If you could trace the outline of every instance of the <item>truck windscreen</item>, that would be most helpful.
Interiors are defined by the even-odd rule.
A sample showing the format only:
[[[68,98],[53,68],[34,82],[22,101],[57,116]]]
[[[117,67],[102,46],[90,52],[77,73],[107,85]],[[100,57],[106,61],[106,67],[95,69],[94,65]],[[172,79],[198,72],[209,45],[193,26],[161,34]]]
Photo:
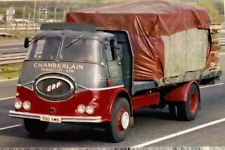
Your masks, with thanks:
[[[34,39],[32,43],[31,44],[29,51],[28,58],[26,59],[33,60],[55,60],[57,56],[59,48],[60,48],[61,40],[61,38],[57,38],[53,37],[55,38],[44,38]]]
[[[101,58],[102,44],[98,40],[84,39],[83,39],[80,37],[77,38],[68,38],[64,40],[61,53],[59,56],[60,60],[63,61],[83,62],[92,63],[100,63],[102,59]]]
[[[30,60],[40,60],[53,61],[57,59],[57,56],[60,61],[66,61],[84,63],[97,63],[97,64],[101,63],[102,59],[102,43],[97,40],[87,39],[83,39],[81,35],[80,37],[74,38],[67,38],[63,40],[59,37],[46,37],[35,39],[33,41],[30,46],[28,55],[27,59]]]

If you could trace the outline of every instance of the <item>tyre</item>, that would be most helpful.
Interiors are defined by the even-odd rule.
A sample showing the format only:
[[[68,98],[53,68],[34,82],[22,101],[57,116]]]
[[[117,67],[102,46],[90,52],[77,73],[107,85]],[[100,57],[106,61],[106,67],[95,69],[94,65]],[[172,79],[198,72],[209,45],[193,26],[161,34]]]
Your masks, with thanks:
[[[178,113],[178,109],[177,105],[173,104],[169,104],[169,112],[172,118],[175,119],[179,119]]]
[[[199,91],[197,85],[193,84],[192,84],[189,89],[187,97],[187,100],[184,102],[179,102],[176,104],[170,104],[169,107],[169,111],[173,118],[181,120],[190,121],[195,119],[197,115],[199,109],[200,101],[200,96]]]
[[[181,105],[182,109],[181,109],[182,111],[181,116],[183,120],[185,120],[190,121],[195,119],[197,115],[199,109],[200,101],[200,96],[199,91],[197,85],[194,84],[193,83],[189,89],[187,99],[187,101],[182,103]]]
[[[38,120],[30,119],[24,119],[24,124],[25,128],[29,133],[29,134],[33,136],[37,136],[43,134],[47,128],[49,124],[48,122],[43,122]]]
[[[124,98],[117,98],[114,104],[112,112],[112,120],[108,123],[107,130],[106,130],[109,136],[110,140],[111,140],[114,142],[119,142],[124,140],[128,129],[129,127],[131,112],[130,114],[130,109],[128,101]]]

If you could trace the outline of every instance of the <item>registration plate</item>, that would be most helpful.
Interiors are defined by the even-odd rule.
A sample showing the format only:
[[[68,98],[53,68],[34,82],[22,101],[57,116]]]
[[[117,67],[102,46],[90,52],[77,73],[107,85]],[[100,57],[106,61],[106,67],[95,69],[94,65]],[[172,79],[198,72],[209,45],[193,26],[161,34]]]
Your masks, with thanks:
[[[40,116],[40,121],[50,122],[55,123],[61,123],[61,118],[60,117],[46,116]]]

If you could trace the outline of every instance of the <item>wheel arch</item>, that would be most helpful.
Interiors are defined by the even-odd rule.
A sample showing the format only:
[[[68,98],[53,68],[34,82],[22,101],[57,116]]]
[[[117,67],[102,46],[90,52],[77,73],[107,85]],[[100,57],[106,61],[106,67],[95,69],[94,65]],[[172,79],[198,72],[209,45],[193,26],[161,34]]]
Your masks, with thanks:
[[[119,92],[116,98],[121,97],[125,98],[128,102],[129,104],[131,115],[133,115],[132,110],[132,106],[131,99],[130,95],[126,92],[125,91],[121,91],[120,94]]]
[[[188,93],[191,86],[192,85],[194,85],[192,84],[196,85],[197,88],[199,93],[199,101],[201,101],[201,98],[200,89],[199,85],[197,81],[191,81],[189,82],[188,82],[184,84],[171,89],[170,91],[165,94],[165,100],[168,101],[187,101]]]
[[[118,89],[115,93],[111,98],[110,110],[110,114],[112,114],[113,106],[118,97],[122,97],[126,99],[128,101],[130,109],[131,115],[133,116],[132,106],[131,99],[129,92],[125,89]]]
[[[186,101],[187,101],[189,89],[190,89],[191,85],[196,85],[197,89],[198,89],[199,97],[199,103],[201,101],[200,88],[198,82],[194,81],[190,81],[192,82],[188,82],[186,87],[182,87],[184,88],[184,97],[183,97],[185,102]]]

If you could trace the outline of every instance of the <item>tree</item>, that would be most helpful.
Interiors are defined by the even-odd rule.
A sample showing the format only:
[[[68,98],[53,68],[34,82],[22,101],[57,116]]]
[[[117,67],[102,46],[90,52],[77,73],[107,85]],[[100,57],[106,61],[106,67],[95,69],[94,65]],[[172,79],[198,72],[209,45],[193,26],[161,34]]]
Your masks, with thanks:
[[[214,6],[219,10],[219,14],[223,15],[224,13],[224,6],[223,2],[213,2]]]
[[[219,15],[219,10],[215,7],[208,1],[199,1],[198,4],[199,5],[207,9],[208,9],[211,22],[212,21],[219,21],[220,16]]]

